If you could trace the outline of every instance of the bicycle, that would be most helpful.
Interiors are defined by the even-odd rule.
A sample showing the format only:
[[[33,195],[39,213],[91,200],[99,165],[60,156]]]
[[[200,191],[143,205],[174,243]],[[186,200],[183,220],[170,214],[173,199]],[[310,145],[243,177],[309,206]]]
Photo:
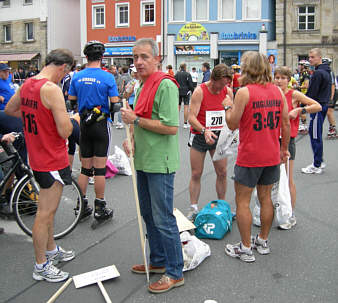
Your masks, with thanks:
[[[18,167],[24,175],[15,182],[10,198],[9,207],[10,213],[14,213],[15,219],[19,226],[27,235],[32,236],[32,230],[38,206],[39,186],[35,179],[32,171],[23,161],[18,152],[15,148],[12,143],[0,141],[1,146],[8,156],[7,159],[0,161],[0,165],[9,161],[14,161],[10,168],[6,173],[0,183],[0,192],[2,192],[7,182]],[[69,185],[64,185],[62,194],[59,206],[54,218],[54,239],[59,239],[70,233],[80,221],[84,208],[83,196],[80,188],[76,181],[72,177],[72,183]],[[17,139],[21,134],[15,134]]]

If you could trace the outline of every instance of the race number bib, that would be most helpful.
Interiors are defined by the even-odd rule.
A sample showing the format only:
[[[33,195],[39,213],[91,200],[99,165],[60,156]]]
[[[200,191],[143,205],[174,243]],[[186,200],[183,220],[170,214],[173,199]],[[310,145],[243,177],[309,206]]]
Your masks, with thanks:
[[[206,111],[206,128],[212,130],[218,130],[222,129],[225,123],[225,111],[223,110],[219,110],[221,111]]]

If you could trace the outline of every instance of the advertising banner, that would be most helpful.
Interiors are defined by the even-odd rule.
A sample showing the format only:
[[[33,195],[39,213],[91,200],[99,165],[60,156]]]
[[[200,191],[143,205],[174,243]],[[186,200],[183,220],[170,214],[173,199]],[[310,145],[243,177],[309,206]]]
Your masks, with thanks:
[[[186,24],[182,27],[177,35],[176,40],[179,41],[208,41],[209,39],[209,34],[204,26],[199,23],[192,22],[187,24]]]
[[[210,46],[208,45],[197,46],[193,45],[187,45],[185,46],[176,46],[175,49],[175,54],[178,55],[209,55],[210,53]]]
[[[124,56],[128,55],[128,56],[132,55],[132,47],[109,47],[111,48],[106,48],[105,51],[104,56]]]

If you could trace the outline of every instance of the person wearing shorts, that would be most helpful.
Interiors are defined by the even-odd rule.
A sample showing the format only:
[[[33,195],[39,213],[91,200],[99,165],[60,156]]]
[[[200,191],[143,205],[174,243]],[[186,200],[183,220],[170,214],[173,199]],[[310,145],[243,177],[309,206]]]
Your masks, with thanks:
[[[193,222],[198,212],[198,203],[201,187],[201,178],[203,171],[206,152],[209,152],[210,156],[213,157],[216,147],[219,134],[225,122],[225,113],[223,101],[227,96],[232,100],[233,96],[232,91],[228,86],[232,81],[232,73],[230,68],[224,64],[219,64],[213,69],[210,80],[202,84],[195,89],[191,99],[189,115],[189,122],[191,125],[191,132],[189,140],[190,152],[191,176],[189,187],[190,197],[190,208],[187,217]],[[225,200],[226,188],[226,173],[227,159],[222,159],[213,163],[216,174],[216,191],[218,199]]]
[[[255,262],[255,257],[252,251],[252,247],[257,249],[258,253],[263,254],[271,253],[267,241],[273,218],[273,207],[271,199],[271,192],[273,184],[279,180],[280,172],[279,164],[286,161],[289,155],[288,148],[290,133],[290,125],[286,100],[281,90],[272,83],[271,68],[266,56],[258,52],[250,51],[243,54],[241,66],[242,75],[240,81],[243,87],[238,90],[234,102],[229,98],[225,99],[225,104],[229,109],[226,113],[226,122],[231,130],[239,129],[239,141],[238,154],[234,171],[235,175],[236,211],[237,222],[241,237],[241,243],[227,244],[224,252],[231,257],[236,257],[246,262]],[[251,238],[252,215],[249,207],[252,193],[256,186],[261,208],[261,231],[255,238]],[[281,146],[279,140],[280,132],[282,136]]]
[[[58,262],[69,261],[75,257],[74,251],[66,251],[55,244],[53,226],[55,214],[59,204],[64,184],[70,184],[71,178],[67,153],[66,140],[72,132],[72,125],[68,116],[62,92],[58,84],[65,75],[69,72],[74,61],[72,53],[65,49],[57,49],[52,51],[47,55],[45,65],[40,73],[28,79],[24,83],[10,100],[5,109],[6,114],[22,118],[24,134],[29,157],[29,162],[37,182],[40,186],[38,209],[36,215],[32,231],[33,243],[36,261],[33,272],[33,280],[45,280],[49,282],[58,282],[67,279],[70,274],[55,267]]]
[[[95,208],[94,218],[98,220],[111,217],[112,213],[111,209],[106,208],[106,203],[104,195],[105,191],[105,179],[106,165],[109,142],[109,129],[107,121],[109,113],[109,102],[114,103],[118,103],[118,92],[114,77],[111,73],[108,73],[101,69],[101,62],[105,49],[103,44],[98,41],[90,41],[85,45],[84,52],[88,61],[86,69],[74,74],[71,84],[68,96],[68,100],[77,100],[81,119],[80,128],[80,137],[81,171],[78,182],[84,196],[85,206],[84,216],[89,216],[92,212],[92,208],[88,205],[88,201],[86,195],[89,177],[94,176],[94,186],[96,197],[94,202]]]
[[[296,225],[296,217],[294,212],[296,201],[296,187],[293,179],[294,159],[295,161],[296,150],[295,139],[298,134],[300,115],[308,113],[313,113],[321,111],[321,107],[319,103],[300,92],[296,90],[289,89],[288,84],[291,78],[292,73],[290,68],[284,66],[276,67],[274,75],[274,82],[283,92],[285,96],[287,101],[290,121],[290,141],[288,149],[290,153],[289,164],[289,184],[292,208],[293,210],[292,216],[290,217],[288,222],[279,226],[282,229],[289,229]]]

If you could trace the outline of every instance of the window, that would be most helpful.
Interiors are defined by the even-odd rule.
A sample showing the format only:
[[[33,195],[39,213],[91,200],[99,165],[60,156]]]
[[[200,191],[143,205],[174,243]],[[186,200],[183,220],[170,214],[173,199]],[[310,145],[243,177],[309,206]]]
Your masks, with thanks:
[[[185,0],[171,0],[170,11],[170,20],[173,21],[184,21],[185,19]]]
[[[2,7],[10,7],[10,0],[5,0],[3,1],[2,2]]]
[[[257,19],[261,19],[261,0],[243,0],[243,19],[251,19],[255,20]]]
[[[29,5],[33,4],[33,0],[24,0],[24,5]]]
[[[5,25],[3,26],[4,38],[4,42],[10,42],[12,41],[11,32],[11,25]]]
[[[315,7],[313,6],[300,6],[298,9],[298,29],[301,30],[314,30],[315,22]]]
[[[141,11],[142,17],[142,24],[154,24],[155,22],[155,5],[153,1],[148,1],[146,2],[142,2],[141,6],[142,12]]]
[[[26,23],[25,26],[26,41],[30,41],[34,40],[34,36],[33,23]]]
[[[105,7],[102,5],[97,5],[93,7],[92,24],[93,28],[103,28],[105,25]]]
[[[219,0],[219,19],[222,20],[234,20],[236,15],[236,0]]]
[[[117,25],[115,26],[129,26],[129,3],[119,3],[117,4],[116,5],[116,17]]]
[[[193,19],[197,21],[209,20],[208,19],[209,14],[208,2],[210,1],[206,0],[195,0],[193,4],[194,4],[193,13]]]

